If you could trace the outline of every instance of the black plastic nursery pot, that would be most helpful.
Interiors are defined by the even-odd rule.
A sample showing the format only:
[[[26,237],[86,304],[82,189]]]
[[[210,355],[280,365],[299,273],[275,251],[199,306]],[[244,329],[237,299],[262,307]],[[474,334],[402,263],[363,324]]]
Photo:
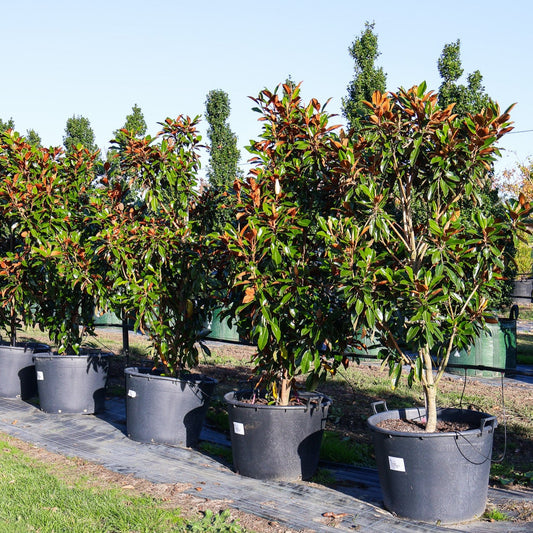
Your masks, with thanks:
[[[49,353],[50,347],[44,344],[33,343],[22,345],[13,346],[5,345],[0,345],[0,397],[7,398],[20,398],[24,400],[31,398],[37,395],[37,385],[35,367],[33,360],[34,353]]]
[[[50,413],[77,414],[92,414],[102,412],[105,408],[106,389],[109,365],[111,354],[105,353],[92,353],[76,355],[36,354],[34,358],[40,404],[41,410]]]
[[[323,433],[331,401],[328,397],[318,393],[303,393],[299,395],[301,405],[278,406],[241,401],[251,398],[250,391],[229,392],[224,397],[228,407],[234,469],[241,475],[262,480],[295,480],[311,478],[317,470]]]
[[[376,460],[385,508],[401,517],[427,522],[456,523],[471,520],[483,514],[486,506],[494,431],[497,424],[496,418],[481,412],[457,409],[441,409],[438,413],[438,419],[454,422],[467,422],[477,428],[459,432],[435,433],[393,431],[377,426],[380,422],[390,419],[423,420],[426,412],[424,407],[378,412],[368,419],[375,450]],[[386,410],[384,401],[373,405],[375,412],[377,404],[382,404]]]
[[[134,367],[125,369],[127,397],[126,401],[127,433],[132,440],[147,443],[154,443],[193,447],[198,443],[210,400],[215,388],[217,381],[206,376],[192,374],[181,378],[175,378],[154,374],[148,369]]]

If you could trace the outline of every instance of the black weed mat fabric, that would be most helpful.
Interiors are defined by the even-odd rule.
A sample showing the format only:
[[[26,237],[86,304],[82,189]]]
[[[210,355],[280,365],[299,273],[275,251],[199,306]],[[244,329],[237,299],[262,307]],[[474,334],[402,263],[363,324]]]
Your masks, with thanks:
[[[106,403],[106,411],[99,415],[78,415],[48,414],[41,411],[36,406],[17,399],[0,399],[0,431],[53,452],[71,457],[75,456],[101,465],[111,470],[157,483],[190,483],[189,493],[210,500],[223,500],[227,506],[271,520],[296,530],[324,532],[408,532],[461,531],[479,532],[494,531],[531,531],[531,524],[493,523],[478,521],[448,527],[412,522],[396,518],[381,507],[381,494],[376,471],[368,468],[359,468],[335,463],[321,464],[338,481],[333,488],[306,482],[266,482],[243,477],[233,472],[230,465],[194,449],[134,442],[126,436],[125,401],[119,398],[109,398]],[[526,498],[531,500],[531,493],[491,490],[488,495],[491,501]],[[202,439],[221,445],[230,445],[226,436],[206,429],[202,434]],[[333,525],[330,516],[340,516]]]

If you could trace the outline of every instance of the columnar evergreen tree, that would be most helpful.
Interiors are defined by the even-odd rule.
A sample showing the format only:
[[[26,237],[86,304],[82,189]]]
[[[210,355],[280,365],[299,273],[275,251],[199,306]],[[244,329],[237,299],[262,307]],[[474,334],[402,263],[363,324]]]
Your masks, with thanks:
[[[210,143],[210,157],[209,166],[207,173],[210,185],[223,189],[230,189],[239,172],[238,165],[240,155],[237,145],[237,137],[231,130],[227,121],[230,114],[230,103],[228,94],[221,90],[213,90],[208,93],[205,104],[206,108],[206,118],[209,124],[208,136]]]
[[[467,84],[460,84],[459,81],[464,71],[462,67],[460,56],[460,39],[456,41],[445,45],[438,61],[438,68],[442,81],[439,90],[439,97],[438,102],[441,107],[446,107],[454,102],[454,112],[462,116],[479,112],[489,104],[490,98],[486,92],[482,83],[483,78],[478,69],[467,75]]]
[[[37,147],[41,147],[41,139],[38,133],[34,130],[33,129],[29,129],[28,131],[27,129],[26,139],[30,145]]]
[[[453,104],[453,112],[462,118],[479,113],[484,109],[489,109],[492,100],[482,84],[483,77],[478,69],[466,76],[466,84],[460,82],[464,72],[460,57],[460,40],[445,45],[437,63],[442,82],[439,88],[438,103],[443,109]],[[504,207],[499,197],[498,190],[495,186],[493,169],[487,173],[484,185],[479,192],[479,200],[484,206],[486,212],[498,217],[502,217]],[[506,267],[500,292],[501,296],[492,300],[491,305],[496,308],[500,308],[509,304],[512,285],[507,281],[516,275],[516,269],[511,259],[515,254],[515,249],[509,240]],[[468,220],[475,206],[470,202],[465,202],[462,206],[461,213]]]
[[[121,128],[133,133],[137,137],[142,137],[146,134],[147,128],[146,122],[144,116],[140,107],[136,103],[132,108],[132,113],[126,116],[126,119],[123,127]],[[120,130],[114,131],[115,138],[121,141],[125,141],[126,136]]]
[[[94,152],[98,150],[95,140],[94,132],[91,127],[89,119],[81,116],[73,116],[67,120],[63,142],[67,153],[71,153],[76,150],[76,146],[80,144],[90,152]]]
[[[0,121],[0,132],[3,132],[8,130],[9,129],[13,129],[16,127],[12,118],[8,119],[10,120],[4,121],[1,118]]]
[[[107,173],[110,176],[119,176],[123,175],[123,172],[120,168],[119,159],[117,156],[120,146],[124,146],[128,141],[129,137],[141,138],[146,134],[147,126],[141,109],[136,103],[132,108],[132,113],[126,116],[125,122],[121,129],[115,130],[114,134],[115,138],[113,142],[118,143],[107,151],[107,159],[109,166]]]
[[[203,209],[195,215],[199,217],[204,232],[208,233],[216,229],[222,229],[227,221],[231,219],[232,209],[223,209],[234,205],[233,185],[236,178],[241,176],[241,172],[238,166],[240,155],[237,145],[237,136],[231,131],[228,121],[230,113],[230,105],[229,96],[223,91],[219,89],[209,92],[205,101],[206,111],[205,116],[209,124],[208,135],[210,147],[210,153],[209,166],[207,170],[208,187],[202,191],[201,204]]]
[[[380,54],[378,47],[378,37],[374,32],[374,23],[365,22],[365,29],[361,34],[359,38],[354,41],[349,49],[349,53],[355,62],[354,69],[354,78],[347,87],[348,93],[347,97],[342,100],[343,115],[347,118],[350,127],[355,130],[359,130],[361,117],[368,115],[368,109],[363,102],[367,101],[371,101],[372,95],[375,91],[385,92],[386,86],[386,75],[381,67],[376,67],[375,62]]]

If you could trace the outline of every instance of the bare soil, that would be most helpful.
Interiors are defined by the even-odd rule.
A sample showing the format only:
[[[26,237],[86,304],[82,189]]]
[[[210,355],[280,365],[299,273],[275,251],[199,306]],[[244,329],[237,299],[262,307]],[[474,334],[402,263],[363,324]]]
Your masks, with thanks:
[[[414,420],[391,419],[381,421],[377,426],[392,431],[415,433],[425,432],[424,423]],[[438,421],[437,423],[436,432],[440,433],[451,432],[458,432],[471,430],[476,428],[470,424],[444,421]]]

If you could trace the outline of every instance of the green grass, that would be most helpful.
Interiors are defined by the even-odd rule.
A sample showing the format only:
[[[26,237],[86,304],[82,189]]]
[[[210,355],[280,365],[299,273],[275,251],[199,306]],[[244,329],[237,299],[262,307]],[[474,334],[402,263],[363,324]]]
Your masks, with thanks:
[[[517,361],[519,364],[528,365],[533,365],[533,354],[524,354],[526,355],[517,356]]]
[[[323,468],[319,468],[311,480],[312,482],[326,486],[331,486],[336,485],[337,481],[335,477],[330,470]]]
[[[122,354],[123,345],[122,338],[122,333],[120,328],[107,328],[103,329],[97,328],[95,336],[84,339],[83,345],[87,347],[91,347],[118,354]],[[140,362],[146,359],[150,353],[150,342],[148,338],[140,335],[129,333],[130,362],[133,364]],[[32,328],[23,328],[18,331],[17,337],[20,342],[38,342],[51,344],[47,333],[42,331],[38,327]],[[7,338],[5,332],[2,332],[4,338]]]
[[[533,305],[531,304],[522,304],[520,305],[519,306],[519,319],[524,320],[533,320]]]
[[[210,531],[236,533],[244,531],[238,524],[230,520],[227,512],[217,515],[209,512],[196,521],[187,520],[182,517],[179,509],[164,508],[163,502],[144,496],[136,496],[117,486],[97,486],[84,476],[77,476],[73,466],[70,475],[61,469],[53,471],[54,465],[44,463],[27,455],[6,441],[0,441],[0,522],[3,531],[14,533],[36,531],[41,533],[52,532],[84,533],[88,531],[103,532],[162,532]]]
[[[229,434],[229,418],[225,404],[222,400],[212,399],[206,414],[206,420],[208,424],[218,431],[224,433]]]
[[[529,365],[533,365],[533,334],[524,332],[525,333],[517,333],[517,363]]]
[[[505,462],[501,463],[493,463],[491,466],[491,475],[497,479],[502,486],[513,485],[529,486],[533,485],[533,470],[527,470],[532,466],[525,464],[520,468],[509,464]]]
[[[200,450],[210,456],[220,458],[229,464],[232,464],[233,459],[232,455],[232,451],[230,447],[217,444],[205,441],[201,441],[198,446]]]
[[[509,517],[505,514],[496,509],[491,509],[493,510],[487,511],[483,514],[483,518],[492,522],[495,521],[504,521],[509,520]]]
[[[229,511],[223,511],[218,514],[216,514],[209,510],[207,510],[204,518],[197,522],[191,523],[188,524],[186,531],[197,533],[211,532],[226,533],[243,533],[246,531],[234,522],[229,521]]]
[[[363,443],[357,443],[348,437],[344,437],[337,432],[329,431],[325,431],[323,437],[320,453],[320,458],[326,461],[365,466],[373,466],[374,462],[372,458],[372,448],[369,444]]]
[[[446,406],[459,408],[462,407],[464,408],[470,406],[482,411],[491,411],[494,403],[492,398],[488,398],[484,396],[465,393],[463,394],[458,391],[450,391],[441,396],[445,399]]]
[[[216,349],[212,349],[210,354],[202,353],[200,357],[200,362],[204,364],[214,365],[214,366],[218,365],[237,364],[242,364],[242,362],[235,358],[229,357],[216,351]]]

